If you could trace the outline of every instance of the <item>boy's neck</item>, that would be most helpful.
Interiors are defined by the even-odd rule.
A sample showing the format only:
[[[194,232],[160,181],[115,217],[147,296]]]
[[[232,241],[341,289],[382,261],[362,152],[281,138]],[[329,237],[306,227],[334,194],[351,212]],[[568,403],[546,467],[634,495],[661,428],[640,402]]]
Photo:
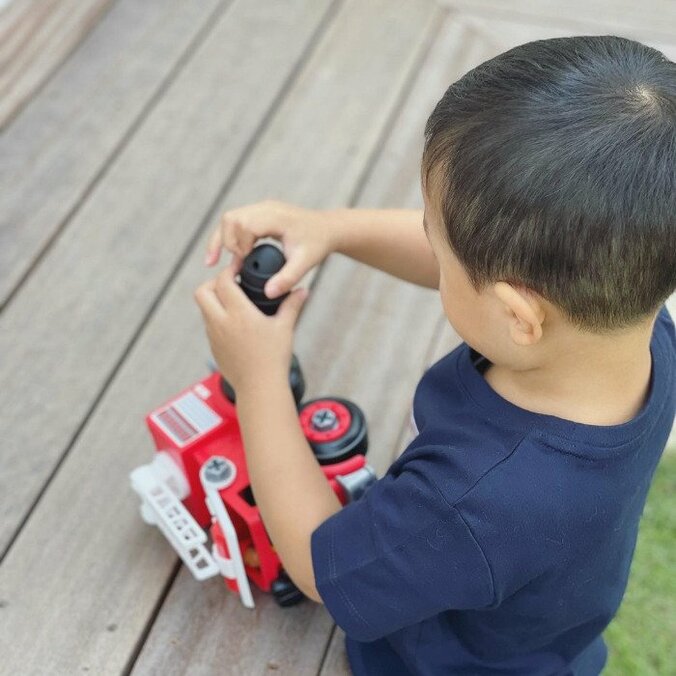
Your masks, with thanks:
[[[603,336],[590,334],[560,335],[543,347],[542,359],[537,367],[526,370],[512,370],[502,365],[491,365],[484,375],[487,382],[503,398],[524,409],[581,423],[601,426],[622,424],[636,417],[648,395],[651,370],[650,340],[654,321],[633,330],[611,336]]]

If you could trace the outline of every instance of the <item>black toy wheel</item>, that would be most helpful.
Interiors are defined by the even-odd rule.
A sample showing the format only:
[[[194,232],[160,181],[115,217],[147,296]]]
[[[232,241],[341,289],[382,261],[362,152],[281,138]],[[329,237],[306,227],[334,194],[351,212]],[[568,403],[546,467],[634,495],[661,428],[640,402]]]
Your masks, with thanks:
[[[346,399],[332,397],[312,400],[305,403],[300,408],[299,415],[302,428],[320,464],[325,465],[340,462],[358,454],[365,454],[367,450],[367,429],[364,415],[360,408]]]
[[[298,359],[293,353],[289,373],[289,384],[297,407],[299,406],[305,391],[305,383],[303,374]],[[226,398],[233,403],[236,403],[236,395],[234,389],[224,377],[221,377],[220,386],[223,393]]]
[[[290,579],[286,573],[282,571],[277,579],[271,584],[271,591],[275,600],[280,607],[289,607],[300,603],[305,597]]]

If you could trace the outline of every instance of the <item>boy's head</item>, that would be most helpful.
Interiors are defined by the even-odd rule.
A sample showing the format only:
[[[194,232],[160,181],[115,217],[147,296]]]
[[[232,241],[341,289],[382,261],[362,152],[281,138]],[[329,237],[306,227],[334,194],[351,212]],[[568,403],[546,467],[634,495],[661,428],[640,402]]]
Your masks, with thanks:
[[[657,51],[634,41],[612,36],[587,36],[536,41],[514,48],[478,66],[448,88],[427,122],[421,171],[428,235],[440,260],[442,297],[448,316],[453,322],[455,284],[464,276],[469,304],[488,291],[513,311],[512,302],[537,315],[549,307],[577,329],[600,333],[623,329],[648,321],[676,286],[676,66]],[[539,336],[521,336],[525,344]]]

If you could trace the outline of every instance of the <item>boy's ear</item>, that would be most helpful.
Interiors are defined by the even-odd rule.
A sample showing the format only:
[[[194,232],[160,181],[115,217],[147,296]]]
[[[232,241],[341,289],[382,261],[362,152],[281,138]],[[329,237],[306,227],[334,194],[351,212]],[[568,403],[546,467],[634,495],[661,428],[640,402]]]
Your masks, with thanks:
[[[533,345],[539,342],[542,337],[542,326],[545,316],[544,308],[537,296],[506,282],[496,282],[493,287],[494,293],[503,304],[509,316],[509,329],[512,340],[517,344],[523,346]]]

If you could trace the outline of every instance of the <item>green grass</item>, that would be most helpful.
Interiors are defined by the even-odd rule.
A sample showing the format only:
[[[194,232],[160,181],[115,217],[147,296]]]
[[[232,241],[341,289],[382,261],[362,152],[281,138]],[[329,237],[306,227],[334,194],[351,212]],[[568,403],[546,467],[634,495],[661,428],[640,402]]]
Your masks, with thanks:
[[[656,472],[640,526],[637,546],[631,569],[627,591],[618,614],[605,633],[605,638],[609,648],[609,657],[604,676],[676,676],[676,454],[672,448],[671,453],[664,455]]]

